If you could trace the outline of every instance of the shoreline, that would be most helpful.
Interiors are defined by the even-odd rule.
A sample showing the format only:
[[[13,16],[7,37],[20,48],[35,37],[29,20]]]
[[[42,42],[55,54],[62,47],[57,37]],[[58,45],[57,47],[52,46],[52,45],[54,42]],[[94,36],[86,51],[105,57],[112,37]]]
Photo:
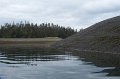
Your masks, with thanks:
[[[33,47],[40,48],[38,47],[42,48],[40,47],[44,48],[42,47],[47,47],[47,48],[54,44],[55,43],[63,39],[59,38],[56,38],[52,37],[50,38],[0,38],[0,47]]]
[[[95,53],[99,53],[103,54],[101,53],[107,54],[116,55],[120,55],[120,53],[118,52],[114,52],[110,51],[112,52],[108,51],[104,51],[92,50],[88,50],[82,49],[84,50],[80,49],[70,48],[58,48],[58,50],[66,51],[71,52],[89,52],[93,53],[91,52]],[[54,49],[54,48],[53,47],[53,49]]]

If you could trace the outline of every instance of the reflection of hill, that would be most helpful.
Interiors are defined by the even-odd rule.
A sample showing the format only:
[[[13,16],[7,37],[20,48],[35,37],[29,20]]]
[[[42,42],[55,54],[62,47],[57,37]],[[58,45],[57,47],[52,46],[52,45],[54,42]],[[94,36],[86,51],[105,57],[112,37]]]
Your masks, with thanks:
[[[102,67],[105,68],[103,67],[108,68],[103,70],[104,71],[96,72],[97,73],[101,73],[105,72],[108,73],[107,76],[120,76],[120,67],[119,69],[120,65],[120,55],[116,54],[105,53],[99,52],[95,53],[97,52],[79,52],[77,51],[73,53],[74,56],[78,56],[80,59],[81,60],[86,62],[86,64],[90,64],[94,65],[98,67]]]
[[[107,76],[120,76],[120,68],[118,67],[117,67],[113,69],[106,69],[100,72],[103,73],[108,73]]]

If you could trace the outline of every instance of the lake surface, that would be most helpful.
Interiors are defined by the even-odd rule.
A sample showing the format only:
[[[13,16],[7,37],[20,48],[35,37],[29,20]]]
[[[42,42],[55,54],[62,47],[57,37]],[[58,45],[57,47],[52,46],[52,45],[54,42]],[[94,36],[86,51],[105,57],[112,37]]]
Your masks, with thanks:
[[[1,48],[0,51],[0,79],[120,79],[120,70],[119,65],[116,64],[111,61],[108,60],[98,59],[94,56],[92,56],[84,57],[88,55],[80,55],[81,53],[77,54],[79,53],[72,54],[75,53],[64,51],[66,52],[54,51],[52,49],[52,51],[45,49],[25,49],[7,48]],[[107,61],[109,62],[106,62]]]

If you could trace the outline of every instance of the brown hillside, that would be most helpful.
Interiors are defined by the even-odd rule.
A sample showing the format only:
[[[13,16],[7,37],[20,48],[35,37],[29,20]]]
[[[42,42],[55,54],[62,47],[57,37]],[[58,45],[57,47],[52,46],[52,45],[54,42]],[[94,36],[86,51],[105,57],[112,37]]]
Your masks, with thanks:
[[[119,52],[120,50],[120,16],[116,16],[118,17],[114,17],[100,22],[95,24],[96,25],[93,25],[76,34],[71,36],[64,40],[60,41],[60,42],[55,44],[54,47],[64,49],[72,49],[87,50],[99,51],[114,52]]]

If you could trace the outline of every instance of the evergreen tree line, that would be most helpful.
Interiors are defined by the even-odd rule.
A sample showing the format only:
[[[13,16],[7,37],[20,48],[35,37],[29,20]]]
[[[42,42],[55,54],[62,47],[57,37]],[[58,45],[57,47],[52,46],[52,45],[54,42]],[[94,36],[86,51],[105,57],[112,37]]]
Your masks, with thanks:
[[[52,37],[56,37],[65,38],[72,35],[77,32],[77,31],[69,27],[65,27],[57,25],[55,25],[52,23],[44,23],[40,24],[40,25],[27,22],[28,23],[24,22],[16,23],[13,22],[12,24],[8,23],[5,23],[5,24],[1,26],[0,31],[0,38],[37,38]]]

